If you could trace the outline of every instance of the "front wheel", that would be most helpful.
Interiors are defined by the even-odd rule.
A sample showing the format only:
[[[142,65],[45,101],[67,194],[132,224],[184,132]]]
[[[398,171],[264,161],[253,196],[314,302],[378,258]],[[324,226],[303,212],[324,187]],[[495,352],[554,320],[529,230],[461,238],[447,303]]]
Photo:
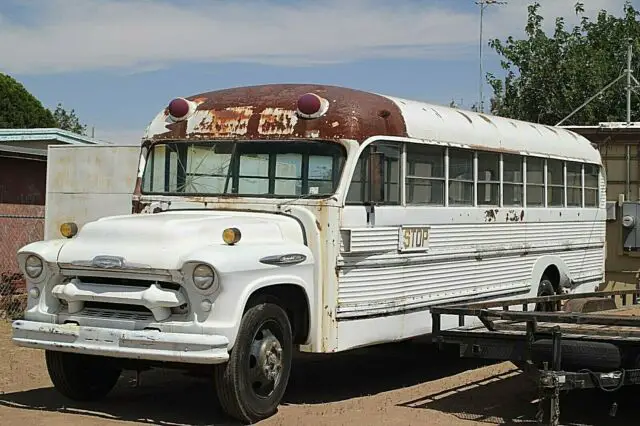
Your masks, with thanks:
[[[235,343],[228,362],[214,367],[216,391],[222,407],[227,414],[245,423],[257,422],[274,414],[284,394],[290,374],[293,352],[292,334],[290,322],[284,310],[277,305],[269,303],[263,303],[251,308],[244,314]]]
[[[103,398],[110,392],[117,382],[121,374],[121,369],[113,365],[109,358],[89,355],[59,352],[46,350],[45,355],[46,363],[49,375],[56,389],[67,398],[78,401],[91,401]]]

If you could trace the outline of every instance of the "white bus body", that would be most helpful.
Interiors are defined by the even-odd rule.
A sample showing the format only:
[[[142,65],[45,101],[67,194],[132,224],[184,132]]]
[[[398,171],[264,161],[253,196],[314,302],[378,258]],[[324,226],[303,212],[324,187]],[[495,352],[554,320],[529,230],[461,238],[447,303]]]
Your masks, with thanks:
[[[584,138],[562,129],[330,86],[274,85],[223,90],[172,101],[149,125],[143,143],[131,214],[109,217],[85,224],[77,234],[72,224],[63,229],[69,238],[29,244],[18,253],[31,294],[24,319],[14,323],[14,340],[18,345],[46,349],[50,371],[57,387],[68,396],[77,397],[84,383],[66,363],[68,354],[102,355],[114,359],[216,365],[216,381],[222,405],[231,415],[249,422],[274,413],[288,379],[293,345],[307,352],[334,352],[428,334],[432,328],[428,308],[434,304],[594,290],[604,279],[605,235],[605,180],[598,151]],[[106,395],[119,367],[115,368],[95,397]],[[269,384],[274,388],[266,395],[258,395]],[[72,390],[70,376],[79,382]],[[252,373],[262,381],[251,382]]]

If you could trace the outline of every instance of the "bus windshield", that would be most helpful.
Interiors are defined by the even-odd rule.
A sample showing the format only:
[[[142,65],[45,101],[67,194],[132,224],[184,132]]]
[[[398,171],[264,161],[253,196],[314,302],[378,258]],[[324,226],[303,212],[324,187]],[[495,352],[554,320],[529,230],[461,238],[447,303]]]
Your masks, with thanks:
[[[281,198],[305,196],[309,198],[327,196],[335,191],[346,157],[346,150],[337,143],[317,141],[258,141],[244,142],[232,141],[186,142],[182,141],[155,144],[148,154],[142,181],[142,194],[214,196],[226,194],[230,195]]]

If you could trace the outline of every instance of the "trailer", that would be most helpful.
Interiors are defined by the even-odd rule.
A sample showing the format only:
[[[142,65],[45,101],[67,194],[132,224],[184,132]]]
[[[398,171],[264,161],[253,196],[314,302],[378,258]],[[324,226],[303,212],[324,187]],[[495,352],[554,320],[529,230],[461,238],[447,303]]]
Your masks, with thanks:
[[[537,383],[539,391],[538,422],[555,426],[560,424],[560,393],[580,389],[596,388],[608,392],[614,392],[625,386],[640,384],[640,288],[632,289],[528,298],[498,301],[442,305],[431,308],[434,342],[440,345],[458,345],[461,357],[513,362]],[[458,316],[458,327],[446,329],[441,326],[447,316]],[[616,404],[611,407],[610,415],[615,416]],[[540,310],[551,307],[556,310]]]

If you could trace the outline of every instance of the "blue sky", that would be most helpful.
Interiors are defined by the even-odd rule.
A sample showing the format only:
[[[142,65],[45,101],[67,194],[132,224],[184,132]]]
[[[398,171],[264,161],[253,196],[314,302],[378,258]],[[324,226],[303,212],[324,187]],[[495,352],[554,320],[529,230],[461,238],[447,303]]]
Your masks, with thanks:
[[[467,108],[478,100],[478,71],[479,9],[473,0],[241,0],[1,0],[0,8],[0,70],[19,80],[48,107],[53,108],[59,101],[68,109],[73,108],[89,129],[94,125],[96,137],[118,143],[137,143],[149,121],[175,96],[185,96],[226,87],[279,82],[304,82],[340,85],[445,105],[453,99]],[[511,0],[505,5],[491,5],[485,11],[484,38],[520,36],[526,20],[527,7],[533,0]],[[565,16],[570,24],[576,21],[571,9],[576,0],[539,0],[548,26],[552,26],[555,16]],[[587,15],[594,16],[601,8],[620,15],[625,0],[584,0]],[[497,56],[486,46],[484,58],[485,70],[500,74]],[[486,106],[492,90],[487,86],[484,91]]]

